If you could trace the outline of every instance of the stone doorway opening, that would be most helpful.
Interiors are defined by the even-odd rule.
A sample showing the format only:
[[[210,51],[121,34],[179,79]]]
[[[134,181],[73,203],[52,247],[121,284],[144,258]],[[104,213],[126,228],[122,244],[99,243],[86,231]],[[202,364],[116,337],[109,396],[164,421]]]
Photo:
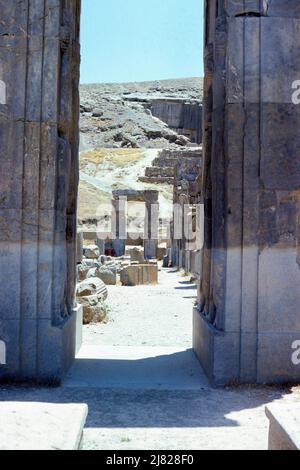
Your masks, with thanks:
[[[104,385],[118,383],[118,377],[122,376],[124,386],[139,382],[143,386],[170,386],[183,383],[196,385],[203,374],[192,351],[192,313],[197,297],[197,286],[199,280],[200,251],[195,244],[188,249],[187,244],[176,231],[184,234],[184,219],[192,216],[192,209],[200,199],[202,152],[202,79],[177,79],[162,81],[80,85],[80,177],[78,207],[77,300],[83,307],[83,347],[79,353],[78,359],[66,382],[75,384],[74,374]],[[180,207],[178,228],[174,227],[173,203]],[[105,284],[104,291],[99,287],[99,280]],[[98,302],[94,299],[99,293]],[[174,372],[168,374],[168,368]]]
[[[214,383],[245,382],[263,383],[299,380],[299,364],[296,357],[300,332],[299,315],[300,294],[299,247],[299,106],[292,99],[299,79],[299,45],[298,36],[300,13],[297,2],[251,2],[251,11],[245,8],[245,2],[225,0],[205,1],[205,20],[204,149],[202,200],[205,208],[205,239],[201,269],[201,281],[198,307],[194,312],[194,347],[205,370]],[[73,306],[76,287],[76,257],[78,164],[79,78],[80,51],[79,44],[80,0],[27,2],[13,1],[0,3],[4,31],[1,37],[0,59],[1,63],[0,136],[1,153],[0,238],[0,343],[2,353],[0,372],[1,379],[30,379],[60,381],[74,359],[78,310]],[[135,146],[135,142],[123,134],[115,133],[115,145]],[[143,106],[137,95],[128,90],[123,94],[132,107]],[[143,176],[144,182],[157,177],[158,160]],[[186,125],[179,123],[175,130],[177,146],[185,142],[186,136],[176,132]],[[161,138],[172,142],[175,137],[167,128]],[[175,253],[180,263],[186,263],[187,256],[180,256],[181,244]],[[161,100],[157,109],[171,109],[168,102]],[[192,197],[198,182],[185,188]],[[153,139],[159,131],[151,126],[147,132]],[[171,162],[174,155],[167,152],[161,157]],[[181,175],[179,169],[176,175],[165,174],[164,178],[173,178]],[[186,155],[179,160],[186,163],[191,156]],[[284,48],[287,39],[294,47]]]

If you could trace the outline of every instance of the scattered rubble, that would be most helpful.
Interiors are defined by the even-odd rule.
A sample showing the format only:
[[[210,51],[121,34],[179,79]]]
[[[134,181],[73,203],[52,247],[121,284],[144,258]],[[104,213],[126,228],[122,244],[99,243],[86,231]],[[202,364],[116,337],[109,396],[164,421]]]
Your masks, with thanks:
[[[83,306],[83,324],[96,323],[101,322],[105,320],[107,315],[107,309],[106,305],[104,301],[107,299],[108,293],[107,288],[103,281],[98,278],[94,277],[94,278],[84,280],[77,285],[77,291],[76,291],[78,303]]]
[[[107,320],[107,313],[108,311],[106,303],[108,292],[107,286],[115,286],[119,284],[129,286],[154,284],[158,282],[158,265],[156,260],[145,261],[143,248],[138,246],[134,247],[127,247],[125,256],[113,257],[101,254],[97,245],[92,244],[90,245],[82,245],[82,254],[77,254],[77,258],[82,260],[77,265],[77,288],[76,293],[78,303],[83,306],[83,324],[103,322]],[[84,238],[82,232],[79,238]],[[93,256],[87,259],[86,256]]]

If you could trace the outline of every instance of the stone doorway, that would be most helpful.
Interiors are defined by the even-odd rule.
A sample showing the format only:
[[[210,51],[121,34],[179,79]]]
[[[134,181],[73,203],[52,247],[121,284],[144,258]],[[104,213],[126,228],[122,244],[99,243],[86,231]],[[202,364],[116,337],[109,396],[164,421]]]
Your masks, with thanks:
[[[298,2],[273,1],[267,2],[251,1],[251,9],[245,7],[245,2],[215,0],[206,2],[206,79],[204,105],[204,168],[203,191],[206,221],[201,290],[194,325],[194,346],[200,360],[212,381],[219,384],[231,382],[283,382],[300,380],[299,366],[291,359],[300,334],[299,305],[299,208],[300,166],[298,134],[299,108],[292,100],[293,85],[299,78],[299,45],[298,36],[300,13]],[[38,2],[0,1],[3,23],[0,53],[2,82],[6,85],[6,101],[0,103],[1,190],[0,301],[0,341],[6,345],[5,365],[0,365],[0,376],[4,378],[59,381],[71,364],[75,352],[76,310],[74,306],[75,278],[76,207],[78,178],[79,52],[80,0],[46,0]]]

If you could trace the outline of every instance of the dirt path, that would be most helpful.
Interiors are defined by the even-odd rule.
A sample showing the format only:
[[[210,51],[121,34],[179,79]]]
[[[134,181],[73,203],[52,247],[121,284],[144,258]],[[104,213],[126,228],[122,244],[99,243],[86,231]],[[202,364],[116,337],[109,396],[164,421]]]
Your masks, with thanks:
[[[154,286],[123,287],[119,286],[110,286],[108,299],[109,315],[109,320],[107,324],[84,326],[84,344],[89,345],[134,346],[165,346],[190,348],[192,344],[192,310],[197,294],[195,284],[191,284],[188,277],[184,277],[183,274],[170,269],[162,269],[159,273],[159,284]]]

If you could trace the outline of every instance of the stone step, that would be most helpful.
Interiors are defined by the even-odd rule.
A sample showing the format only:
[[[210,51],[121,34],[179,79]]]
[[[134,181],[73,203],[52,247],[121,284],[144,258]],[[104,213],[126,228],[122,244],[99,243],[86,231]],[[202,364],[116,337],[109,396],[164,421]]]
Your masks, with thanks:
[[[300,450],[300,403],[292,402],[288,404],[278,403],[269,404],[266,408],[266,414],[270,421],[269,438],[269,450]]]
[[[166,184],[173,185],[174,183],[174,178],[170,177],[150,177],[144,176],[139,178],[139,181],[144,183],[155,184]]]
[[[61,387],[72,388],[88,388],[88,387],[105,389],[107,388],[135,390],[201,390],[210,388],[208,381],[192,349],[187,349],[183,347],[162,347],[140,346],[136,347],[108,346],[83,346],[76,358],[75,362],[64,381]]]
[[[159,167],[154,166],[146,168],[145,175],[147,177],[168,177],[166,178],[174,177],[175,175],[175,168],[173,167]]]
[[[80,446],[82,435],[88,412],[88,408],[86,404],[57,404],[30,402],[2,402],[0,405],[0,450],[78,450]]]
[[[162,158],[164,157],[157,157],[152,161],[153,166],[160,167],[175,167],[179,160],[179,156],[178,158],[170,157]]]

